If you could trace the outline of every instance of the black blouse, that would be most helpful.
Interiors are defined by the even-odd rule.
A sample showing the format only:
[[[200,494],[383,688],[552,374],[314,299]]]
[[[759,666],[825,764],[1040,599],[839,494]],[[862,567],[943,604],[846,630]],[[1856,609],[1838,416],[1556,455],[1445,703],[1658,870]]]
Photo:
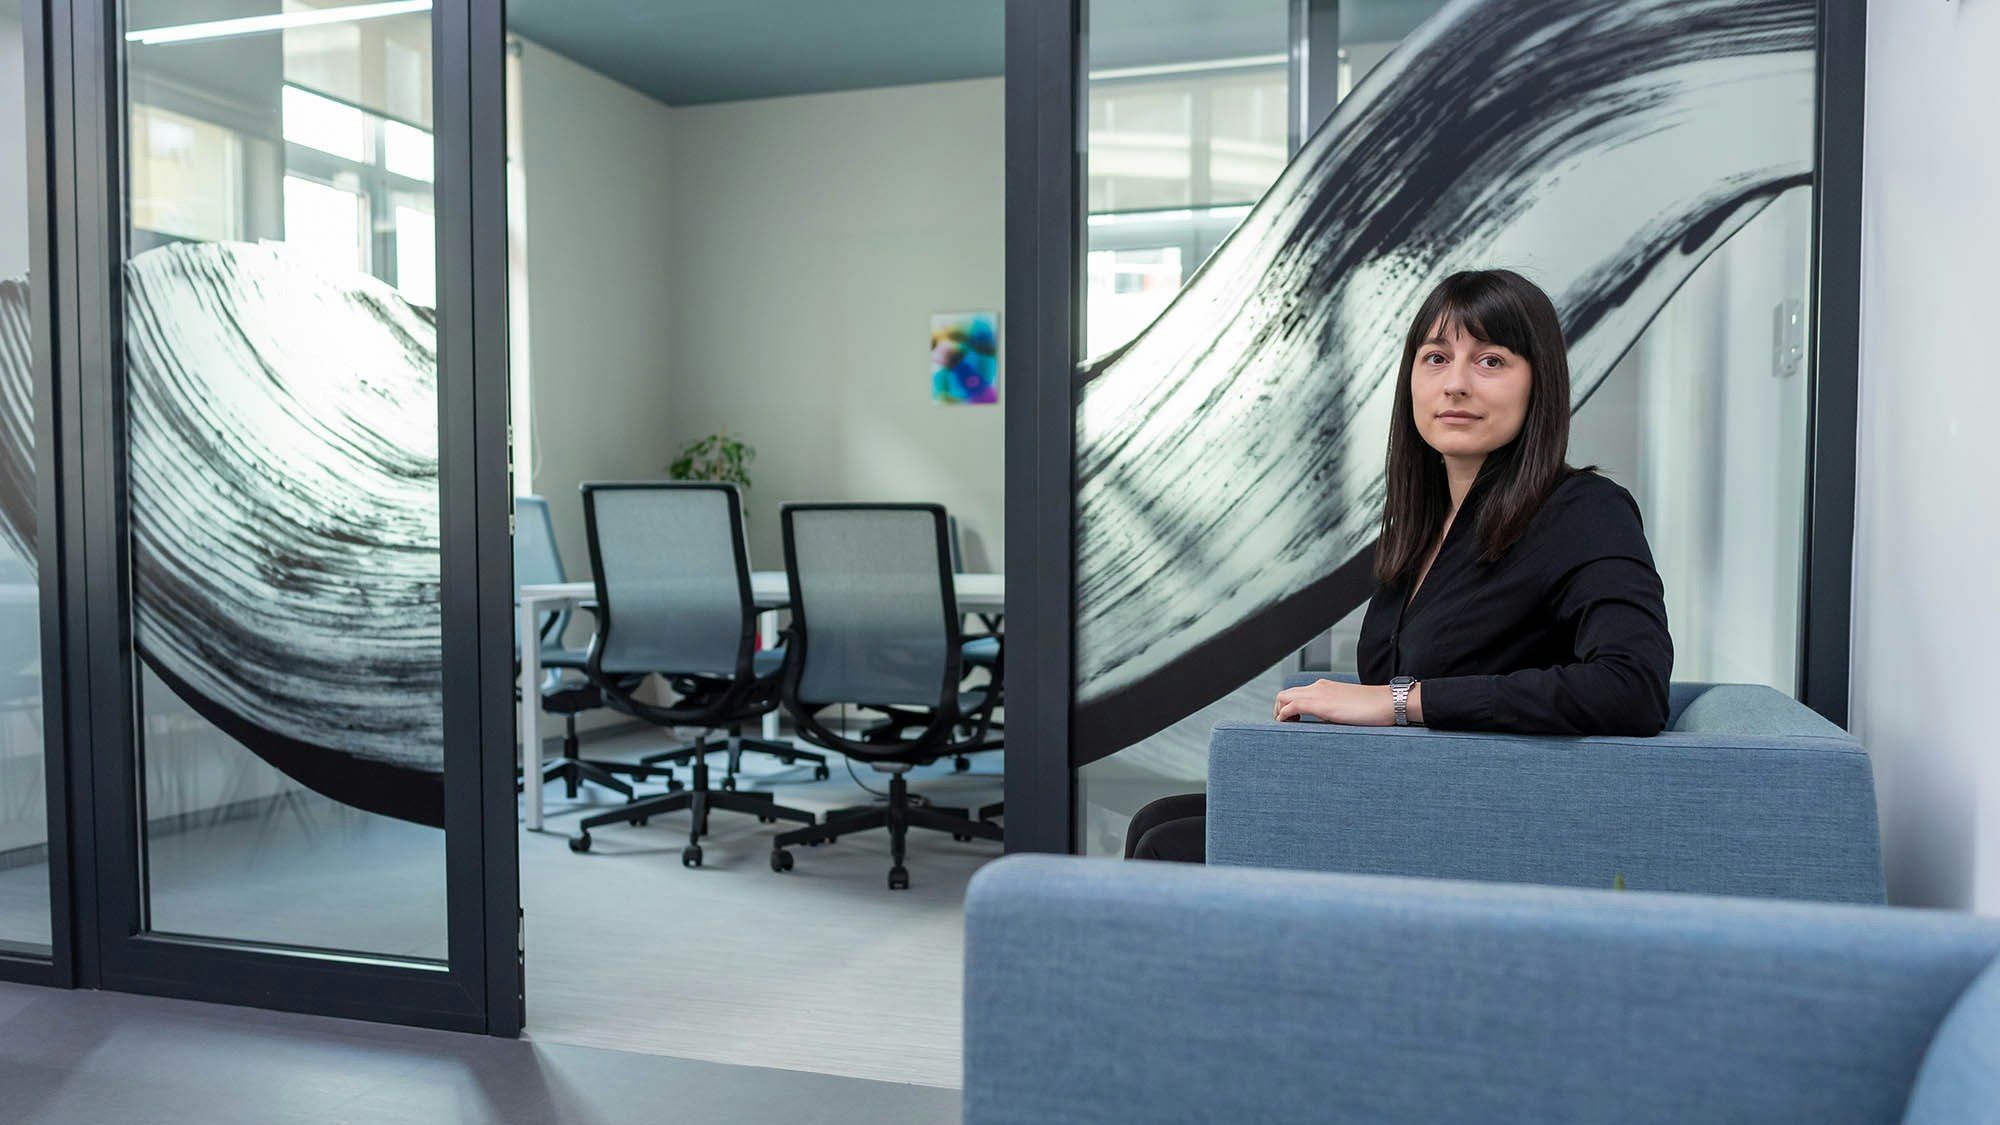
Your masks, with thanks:
[[[1366,611],[1358,648],[1360,680],[1379,685],[1400,674],[1420,680],[1423,720],[1430,727],[1531,733],[1653,735],[1664,729],[1672,654],[1661,581],[1652,561],[1636,504],[1623,487],[1593,472],[1577,471],[1557,486],[1520,539],[1492,564],[1477,564],[1477,516],[1486,481],[1475,483],[1415,598],[1405,605],[1414,573],[1378,590]]]

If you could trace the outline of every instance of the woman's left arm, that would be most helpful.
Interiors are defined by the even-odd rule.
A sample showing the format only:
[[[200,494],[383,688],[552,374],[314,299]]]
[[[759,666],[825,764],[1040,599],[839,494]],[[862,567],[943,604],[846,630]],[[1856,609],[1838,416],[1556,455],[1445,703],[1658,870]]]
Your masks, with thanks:
[[[1665,728],[1673,654],[1661,582],[1646,544],[1636,506],[1621,488],[1580,504],[1570,520],[1548,530],[1560,537],[1555,554],[1568,569],[1555,575],[1549,588],[1550,612],[1574,637],[1574,662],[1498,675],[1445,677],[1425,681],[1421,692],[1425,725],[1438,728],[1577,735],[1653,735]]]
[[[1502,675],[1445,677],[1422,682],[1423,722],[1433,728],[1575,735],[1654,735],[1666,726],[1672,655],[1658,576],[1649,566],[1628,558],[1603,558],[1582,565],[1564,581],[1555,609],[1562,619],[1576,623],[1576,662],[1549,668],[1524,670]]]

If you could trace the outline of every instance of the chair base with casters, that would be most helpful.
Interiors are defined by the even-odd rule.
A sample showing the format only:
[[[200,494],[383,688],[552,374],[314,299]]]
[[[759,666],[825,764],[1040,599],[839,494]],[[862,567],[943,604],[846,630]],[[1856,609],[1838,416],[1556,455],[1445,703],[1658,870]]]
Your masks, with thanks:
[[[651,769],[664,769],[669,778],[673,777],[671,767],[688,765],[699,755],[726,749],[728,756],[721,790],[734,792],[743,752],[751,751],[769,754],[788,766],[804,761],[814,764],[814,780],[828,780],[831,775],[826,756],[785,743],[744,737],[739,723],[727,729],[728,739],[726,746],[701,748],[694,743],[646,755],[639,759],[640,767],[635,773],[635,779],[644,780]]]
[[[544,710],[564,716],[565,726],[560,758],[544,764],[541,779],[543,784],[558,781],[564,782],[566,798],[576,799],[583,784],[594,784],[618,793],[629,801],[636,795],[632,785],[617,776],[624,773],[636,781],[644,780],[652,771],[633,763],[581,758],[576,715],[603,706],[601,693],[590,684],[558,688],[544,693]],[[678,790],[683,786],[668,773],[667,783],[670,790]],[[517,775],[517,793],[525,787]]]
[[[975,820],[971,810],[933,806],[911,800],[904,774],[911,766],[905,763],[873,763],[875,769],[892,773],[888,804],[833,811],[818,825],[779,834],[773,841],[770,865],[775,872],[791,871],[795,863],[788,848],[830,842],[850,833],[886,828],[889,833],[892,863],[888,876],[889,890],[903,890],[909,887],[909,874],[905,865],[907,832],[912,827],[947,832],[960,842],[978,838],[1000,841],[1004,839],[1003,828],[989,819],[1003,811],[999,803],[981,808]]]
[[[687,788],[636,800],[621,807],[585,818],[569,841],[570,850],[579,853],[589,852],[592,842],[590,829],[621,822],[643,827],[651,817],[686,810],[691,813],[690,842],[682,851],[682,861],[685,867],[702,867],[703,853],[699,839],[708,832],[708,813],[714,809],[755,814],[762,823],[790,820],[814,826],[817,818],[810,812],[776,804],[773,793],[710,789],[704,739],[698,739],[692,760],[693,782]]]

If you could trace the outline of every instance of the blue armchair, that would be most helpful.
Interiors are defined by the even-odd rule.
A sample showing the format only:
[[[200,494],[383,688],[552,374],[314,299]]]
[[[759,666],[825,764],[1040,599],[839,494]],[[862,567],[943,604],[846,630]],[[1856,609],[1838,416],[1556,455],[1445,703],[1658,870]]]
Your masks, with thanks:
[[[1949,1123],[2000,1121],[2000,918],[1882,908],[1017,855],[988,866],[972,881],[967,900],[964,1120],[967,1124],[1125,1122],[1459,1121]]]
[[[1674,684],[1667,732],[1654,737],[1558,738],[1302,723],[1224,722],[1213,733],[1209,760],[1207,849],[1209,864],[1610,888],[1620,876],[1630,889],[1869,903],[1885,901],[1871,764],[1865,750],[1846,733],[1782,693],[1754,685]]]

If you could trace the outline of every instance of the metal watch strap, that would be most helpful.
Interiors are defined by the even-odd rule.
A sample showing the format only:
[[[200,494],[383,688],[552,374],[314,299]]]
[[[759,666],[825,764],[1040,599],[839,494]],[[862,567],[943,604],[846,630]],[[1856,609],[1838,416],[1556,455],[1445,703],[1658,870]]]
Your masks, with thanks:
[[[1407,676],[1396,676],[1390,681],[1395,725],[1400,727],[1409,725],[1407,706],[1409,694],[1415,683],[1414,678]]]

